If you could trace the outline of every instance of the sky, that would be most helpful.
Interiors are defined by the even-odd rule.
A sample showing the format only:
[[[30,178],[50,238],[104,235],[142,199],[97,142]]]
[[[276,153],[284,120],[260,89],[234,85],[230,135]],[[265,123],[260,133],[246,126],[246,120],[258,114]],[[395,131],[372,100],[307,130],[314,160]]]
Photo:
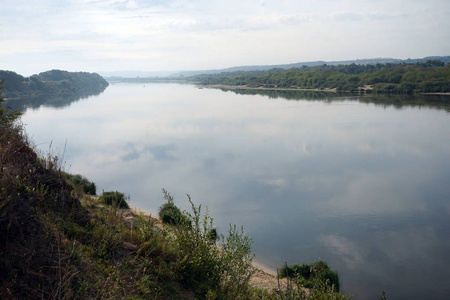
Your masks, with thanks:
[[[51,69],[94,72],[131,71],[142,71],[146,72],[217,69],[243,65],[261,65],[282,64],[322,60],[333,61],[373,58],[397,58],[402,59],[450,55],[450,1],[446,0],[231,0],[33,0],[0,0],[0,69],[14,71],[24,76],[28,76]]]

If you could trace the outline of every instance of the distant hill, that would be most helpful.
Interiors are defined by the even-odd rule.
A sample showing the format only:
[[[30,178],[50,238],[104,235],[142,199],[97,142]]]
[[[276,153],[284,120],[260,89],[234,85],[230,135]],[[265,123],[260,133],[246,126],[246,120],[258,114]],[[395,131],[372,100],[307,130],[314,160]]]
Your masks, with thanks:
[[[59,70],[52,70],[33,75],[29,77],[24,77],[14,72],[0,70],[0,80],[4,79],[2,94],[5,98],[11,99],[35,97],[45,95],[60,95],[95,94],[101,92],[109,85],[107,81],[99,75],[95,73],[79,72],[71,72]]]
[[[324,65],[342,65],[359,64],[361,65],[395,63],[410,63],[425,62],[429,60],[436,60],[441,61],[447,64],[450,62],[450,56],[430,56],[425,58],[413,59],[406,59],[406,60],[390,58],[384,58],[364,59],[341,61],[321,61],[303,62],[287,64],[273,65],[263,65],[241,66],[232,67],[223,69],[209,70],[185,71],[178,72],[170,75],[170,77],[176,77],[185,76],[185,77],[203,74],[215,74],[225,72],[250,71],[264,71],[276,68],[279,69],[283,69],[300,68],[303,66],[308,66],[308,67]]]

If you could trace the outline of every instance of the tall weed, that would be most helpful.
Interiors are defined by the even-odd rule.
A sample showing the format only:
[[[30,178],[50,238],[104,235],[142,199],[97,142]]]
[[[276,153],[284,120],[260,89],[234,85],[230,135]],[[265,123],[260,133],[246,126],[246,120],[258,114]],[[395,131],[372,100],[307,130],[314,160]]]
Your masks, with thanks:
[[[192,287],[196,294],[202,297],[238,299],[244,297],[245,293],[249,286],[249,280],[254,271],[251,263],[253,258],[251,251],[252,240],[245,235],[243,229],[237,230],[236,226],[230,226],[227,237],[221,236],[222,242],[217,243],[215,238],[211,238],[211,233],[216,231],[213,225],[213,219],[209,214],[208,209],[202,216],[201,205],[195,206],[188,194],[187,196],[191,206],[192,212],[183,211],[183,215],[186,221],[171,229],[175,237],[175,246],[180,252],[183,262],[180,271],[183,281],[188,285]]]

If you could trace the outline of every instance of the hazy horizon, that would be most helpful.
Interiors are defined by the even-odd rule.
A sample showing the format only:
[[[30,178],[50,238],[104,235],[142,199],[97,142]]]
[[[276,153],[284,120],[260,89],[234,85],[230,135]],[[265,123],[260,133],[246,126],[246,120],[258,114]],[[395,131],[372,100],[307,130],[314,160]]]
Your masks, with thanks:
[[[156,77],[169,77],[173,75],[178,76],[183,73],[193,73],[205,71],[206,72],[218,71],[219,72],[230,69],[239,68],[250,68],[255,67],[256,70],[257,67],[284,66],[305,63],[306,65],[319,62],[330,63],[339,63],[363,61],[376,60],[384,61],[385,60],[403,60],[398,58],[388,57],[383,58],[372,58],[352,59],[340,61],[326,61],[322,60],[298,62],[293,62],[285,64],[261,65],[249,65],[229,66],[222,68],[195,70],[174,70],[170,71],[164,70],[152,70],[148,71],[128,70],[123,70],[101,71],[103,70],[92,71],[93,73],[97,73],[102,76],[107,77],[122,77],[126,78],[143,76]],[[48,68],[50,69],[42,70],[38,71],[32,74],[23,74],[19,73],[15,70],[11,69],[0,69],[6,71],[12,71],[20,75],[27,77],[55,69],[57,68]],[[420,59],[424,59],[428,57],[448,57],[449,55],[438,56],[432,55],[428,55],[424,57],[413,57],[407,58],[413,60]],[[73,70],[73,72],[79,71],[82,72],[85,70]],[[60,69],[66,71],[66,70]]]
[[[2,46],[0,50],[0,69],[12,70],[26,77],[52,68],[71,71],[104,72],[124,71],[151,72],[220,69],[237,66],[286,64],[313,61],[340,61],[382,57],[400,59],[450,55],[450,20],[450,2],[443,0],[417,1],[357,0],[298,0],[246,0],[221,2],[217,1],[159,0],[69,0],[65,1],[47,0],[37,2],[19,1],[0,3],[0,31],[2,38]]]

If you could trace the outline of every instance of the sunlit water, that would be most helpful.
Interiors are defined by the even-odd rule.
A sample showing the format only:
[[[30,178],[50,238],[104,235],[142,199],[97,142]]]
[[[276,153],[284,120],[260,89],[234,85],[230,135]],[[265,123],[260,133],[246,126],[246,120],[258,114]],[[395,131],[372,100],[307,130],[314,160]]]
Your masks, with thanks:
[[[191,85],[165,84],[116,84],[107,88],[103,94],[74,102],[64,108],[44,107],[28,109],[22,118],[28,134],[45,154],[49,150],[63,160],[66,171],[84,175],[97,184],[98,190],[118,190],[130,195],[132,204],[156,214],[163,201],[161,188],[167,189],[175,198],[175,203],[183,209],[190,208],[185,194],[190,194],[194,202],[208,208],[220,232],[226,232],[230,223],[244,226],[246,233],[252,237],[257,260],[274,269],[282,264],[307,263],[322,259],[339,272],[343,291],[360,299],[378,299],[383,289],[391,299],[448,299],[450,295],[450,143],[450,114],[444,109],[417,107],[398,108],[359,102],[357,97],[337,98],[333,100],[298,100],[273,99],[262,95],[243,95],[211,89],[199,89]]]

